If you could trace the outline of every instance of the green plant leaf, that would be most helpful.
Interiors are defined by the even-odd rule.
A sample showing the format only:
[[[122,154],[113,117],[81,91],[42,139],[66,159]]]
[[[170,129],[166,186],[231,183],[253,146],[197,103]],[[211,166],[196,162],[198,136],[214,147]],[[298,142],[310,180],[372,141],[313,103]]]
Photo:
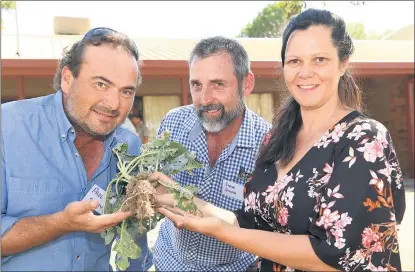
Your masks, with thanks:
[[[194,169],[203,167],[203,164],[197,161],[195,152],[190,152],[180,143],[169,140],[170,132],[166,131],[150,142],[141,146],[141,154],[137,156],[128,154],[128,144],[124,143],[118,144],[112,151],[120,161],[119,162],[120,171],[107,187],[107,190],[103,214],[109,214],[120,210],[126,197],[126,186],[132,181],[137,182],[134,176],[143,173],[149,174],[155,171],[159,171],[171,176],[180,172],[190,172]],[[125,220],[117,226],[108,229],[100,234],[107,244],[111,243],[117,235],[120,239],[115,242],[114,250],[117,253],[115,263],[116,267],[121,270],[127,269],[130,265],[129,259],[136,259],[140,257],[141,250],[134,240],[139,236],[143,235],[155,228],[157,224],[164,216],[156,212],[152,217],[139,219],[136,215]],[[172,193],[177,200],[179,206],[184,210],[194,214],[198,212],[196,205],[193,202],[193,196],[197,191],[197,187],[193,186],[187,186],[181,187],[177,185],[170,186],[167,184],[162,184]],[[155,187],[159,185],[160,181],[157,181],[149,183]]]
[[[129,258],[136,259],[140,257],[141,251],[140,247],[135,243],[134,236],[130,235],[130,234],[127,230],[127,221],[123,221],[121,228],[120,239],[116,243],[113,249],[116,253],[115,262],[116,266],[122,271],[124,271],[130,266]]]

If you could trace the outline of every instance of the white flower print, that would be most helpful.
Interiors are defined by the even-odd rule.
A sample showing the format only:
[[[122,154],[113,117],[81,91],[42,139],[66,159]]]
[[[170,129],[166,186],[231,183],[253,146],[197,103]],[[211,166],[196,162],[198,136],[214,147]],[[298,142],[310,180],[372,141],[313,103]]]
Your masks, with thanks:
[[[344,159],[343,162],[349,162],[349,168],[351,168],[351,166],[355,163],[356,159],[356,157],[354,153],[354,149],[351,147],[349,147],[349,156]]]
[[[300,175],[300,170],[298,170],[298,172],[296,174],[295,178],[295,182],[298,182],[299,179],[305,176],[301,174]]]
[[[346,128],[346,123],[340,123],[342,124],[337,124],[331,133],[331,137],[332,137],[334,143],[340,142],[339,141],[342,136],[343,136],[345,128]]]
[[[391,183],[392,171],[394,170],[386,159],[385,161],[384,159],[385,167],[386,168],[378,170],[377,172],[380,174],[384,175],[387,179],[388,182]]]
[[[245,200],[245,212],[252,210],[250,209],[255,210],[256,206],[256,202],[257,196],[255,193],[256,192],[251,192]]]
[[[338,198],[344,198],[344,196],[342,194],[338,193],[339,187],[340,189],[340,185],[341,184],[337,185],[332,191],[330,187],[329,189],[328,187],[327,194],[330,199],[331,197]]]
[[[355,138],[353,139],[356,141],[358,140],[363,136],[367,134],[363,131],[366,130],[371,130],[371,127],[369,123],[364,123],[361,125],[359,124],[354,127],[353,131],[348,134],[347,137],[349,139]]]
[[[292,200],[294,196],[293,189],[294,191],[294,187],[289,187],[285,192],[284,190],[283,196],[282,194],[281,201],[282,201],[286,204],[285,205],[290,207],[291,209],[293,206]]]
[[[374,171],[372,170],[370,170],[370,175],[371,173],[372,178],[369,183],[371,185],[375,185],[378,189],[378,190],[382,191],[384,187],[384,184],[382,179],[378,178],[378,177]]]
[[[331,137],[330,139],[331,134],[328,131],[315,146],[317,146],[319,148],[321,147],[326,148],[332,141]]]

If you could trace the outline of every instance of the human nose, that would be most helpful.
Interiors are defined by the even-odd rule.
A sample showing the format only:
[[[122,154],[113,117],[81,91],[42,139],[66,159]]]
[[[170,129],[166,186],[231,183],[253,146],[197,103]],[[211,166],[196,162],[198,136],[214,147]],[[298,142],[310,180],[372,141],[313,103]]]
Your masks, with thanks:
[[[115,91],[110,91],[106,92],[104,100],[104,104],[109,107],[113,110],[117,110],[119,108],[120,104],[120,95],[118,91],[114,90]]]
[[[303,79],[309,78],[313,76],[313,70],[312,66],[308,64],[305,64],[301,66],[298,73],[298,76]]]
[[[201,103],[202,105],[206,105],[210,103],[213,100],[211,91],[206,87],[202,87],[201,94]]]

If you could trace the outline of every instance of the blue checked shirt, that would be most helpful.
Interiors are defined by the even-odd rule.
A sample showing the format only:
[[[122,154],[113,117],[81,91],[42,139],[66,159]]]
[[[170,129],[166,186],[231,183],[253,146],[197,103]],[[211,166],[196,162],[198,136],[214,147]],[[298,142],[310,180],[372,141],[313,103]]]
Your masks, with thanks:
[[[241,208],[243,204],[243,191],[244,179],[240,177],[242,173],[253,173],[257,153],[265,135],[270,130],[270,124],[249,109],[245,111],[244,119],[237,135],[234,139],[223,151],[214,166],[210,168],[206,138],[202,126],[195,113],[193,105],[188,105],[171,110],[162,121],[158,134],[167,129],[171,132],[170,140],[181,142],[188,150],[197,152],[197,159],[206,166],[202,169],[196,169],[193,176],[186,173],[180,173],[173,177],[182,185],[198,185],[200,198],[222,208],[233,211]],[[177,229],[170,220],[166,219],[162,224],[154,249],[154,264],[159,271],[244,271],[256,259],[253,255],[242,251],[215,239],[201,234]]]
[[[75,132],[64,112],[62,102],[62,94],[60,90],[55,94],[42,97],[2,104],[1,111],[2,172],[1,233],[2,237],[10,230],[17,221],[25,217],[37,216],[55,213],[64,209],[70,202],[82,200],[92,186],[97,185],[105,191],[110,180],[115,176],[117,169],[116,165],[117,161],[111,150],[118,142],[127,142],[129,147],[129,154],[139,154],[140,142],[135,135],[123,128],[119,127],[105,139],[105,151],[101,163],[91,180],[87,182],[86,170],[81,158],[74,144]],[[72,232],[40,246],[9,256],[1,258],[1,268],[5,271],[111,271],[109,262],[111,250],[110,245],[106,246],[99,233]],[[140,271],[147,270],[152,264],[152,255],[147,246],[147,236],[144,235],[136,239],[142,250],[140,259],[131,260],[130,271]]]

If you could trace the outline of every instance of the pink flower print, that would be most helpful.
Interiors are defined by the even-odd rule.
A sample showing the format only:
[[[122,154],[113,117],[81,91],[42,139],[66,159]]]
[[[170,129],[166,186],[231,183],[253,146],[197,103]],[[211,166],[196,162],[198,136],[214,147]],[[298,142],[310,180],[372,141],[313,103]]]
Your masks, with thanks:
[[[382,252],[383,250],[383,248],[380,242],[379,241],[377,242],[372,246],[371,250],[374,252]]]
[[[371,246],[370,246],[372,242],[377,242],[379,239],[379,235],[370,228],[368,227],[364,229],[362,236],[362,243],[365,248],[370,249]]]
[[[339,216],[337,209],[336,211],[332,213],[329,208],[325,208],[322,215],[319,219],[320,220],[316,222],[317,226],[321,226],[324,225],[324,227],[326,230],[334,224],[332,223],[339,219],[340,215]]]
[[[316,145],[319,149],[321,147],[326,148],[332,141],[332,139],[330,137],[330,133],[326,133]]]
[[[376,138],[376,141],[380,144],[385,148],[388,146],[388,142],[385,137],[385,134],[381,132],[383,131],[378,131]]]
[[[375,162],[377,158],[382,158],[384,154],[383,149],[384,149],[383,145],[379,142],[375,140],[376,141],[369,142],[371,143],[366,142],[364,147],[362,147],[358,148],[358,151],[363,152],[364,152],[364,157],[366,161],[371,162]]]
[[[385,176],[386,177],[388,182],[391,183],[391,175],[393,170],[394,170],[391,166],[387,160],[383,161],[385,162],[385,168],[383,169],[378,170],[377,172]]]
[[[380,266],[378,267],[375,266],[371,263],[370,263],[365,267],[365,271],[367,269],[371,271],[387,271],[389,270],[385,267]]]
[[[289,217],[288,210],[286,207],[284,207],[280,209],[279,208],[278,213],[277,219],[278,223],[279,223],[283,226],[285,226],[287,224],[288,220],[288,215]]]
[[[343,248],[345,245],[345,239],[343,238],[336,237],[336,241],[334,245],[339,249]]]
[[[353,257],[352,256],[352,261],[356,262],[357,263],[364,263],[366,256],[366,255],[363,250],[357,250]]]
[[[341,184],[337,185],[332,191],[329,187],[327,191],[327,195],[330,199],[331,197],[338,198],[344,198],[344,196],[342,194],[338,193],[340,187],[340,185]]]
[[[274,202],[277,199],[278,195],[278,188],[276,184],[272,185],[274,186],[268,186],[265,193],[262,194],[266,196],[265,199],[265,203],[269,204]]]
[[[384,184],[382,179],[378,178],[378,177],[374,171],[370,170],[369,170],[372,177],[372,178],[369,183],[371,185],[375,185],[378,189],[378,190],[382,191],[384,187]]]
[[[334,129],[331,133],[331,137],[332,137],[334,143],[337,143],[343,135],[344,133],[344,125],[340,124],[336,125]]]
[[[325,185],[328,182],[331,176],[333,169],[333,167],[326,163],[324,169],[323,167],[323,171],[327,174],[321,178],[320,181],[324,183]]]
[[[249,196],[246,198],[245,199],[245,211],[249,211],[250,209],[255,210],[256,194],[253,192],[251,192]]]

